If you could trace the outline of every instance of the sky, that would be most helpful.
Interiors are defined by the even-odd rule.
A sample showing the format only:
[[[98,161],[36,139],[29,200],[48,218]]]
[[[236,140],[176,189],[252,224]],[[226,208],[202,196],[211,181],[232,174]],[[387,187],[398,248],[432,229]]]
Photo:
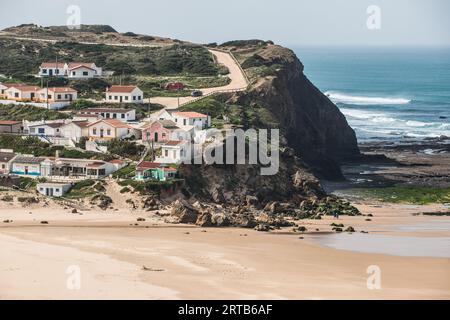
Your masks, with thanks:
[[[66,9],[71,5],[77,5],[80,10],[80,19],[82,24],[108,24],[120,32],[132,32],[173,38],[200,43],[221,42],[238,39],[255,39],[270,40],[286,46],[414,46],[450,46],[450,1],[446,0],[265,0],[82,0],[0,0],[0,29],[24,23],[34,23],[45,26],[54,25],[65,25],[69,17]],[[367,26],[367,20],[373,18],[373,11],[368,15],[367,10],[370,5],[378,6],[380,13],[376,20],[378,28],[370,30]]]

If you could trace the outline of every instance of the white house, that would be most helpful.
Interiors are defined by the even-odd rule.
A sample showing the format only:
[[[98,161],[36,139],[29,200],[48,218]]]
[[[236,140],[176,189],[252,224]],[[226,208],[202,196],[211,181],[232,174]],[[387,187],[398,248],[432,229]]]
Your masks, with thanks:
[[[67,70],[68,66],[66,63],[62,62],[43,62],[40,66],[38,75],[39,77],[52,76],[60,76],[62,77],[67,76]]]
[[[28,130],[30,135],[54,136],[61,136],[61,127],[65,125],[64,124],[63,122],[54,122],[50,123],[44,123],[32,124],[28,125]]]
[[[211,120],[210,116],[201,113],[190,111],[184,111],[186,112],[178,111],[169,111],[165,109],[153,113],[150,117],[150,119],[157,120],[170,120],[174,121],[177,125],[184,126],[193,126],[199,130],[205,129],[211,126]]]
[[[87,125],[88,129],[88,136],[90,140],[99,140],[122,139],[135,133],[135,129],[129,125],[119,120],[115,119],[103,119],[95,122],[92,122]]]
[[[194,126],[198,129],[201,130],[210,127],[211,121],[210,116],[196,112],[188,111],[184,112],[172,112],[172,116],[174,119],[175,123],[182,125],[187,125]]]
[[[136,120],[136,114],[134,109],[116,108],[86,108],[88,109],[83,109],[78,112],[78,115],[82,116],[85,115],[94,115],[99,118],[108,119],[118,119],[122,121],[132,121]]]
[[[52,87],[48,88],[44,88],[37,91],[37,96],[36,101],[39,102],[52,103],[50,104],[58,103],[62,105],[60,107],[70,105],[71,102],[77,99],[77,92],[75,89],[68,87]]]
[[[68,123],[67,123],[60,127],[60,133],[62,137],[68,138],[78,143],[80,141],[81,137],[88,137],[88,131],[89,133],[88,126],[89,122],[87,121],[73,121]]]
[[[41,162],[45,160],[45,158],[39,157],[35,157],[31,155],[17,155],[12,161],[10,172],[14,174],[22,175],[35,176],[41,176]]]
[[[35,100],[37,91],[41,89],[42,88],[35,86],[19,85],[15,85],[10,87],[5,90],[6,95],[6,99],[11,100],[19,101],[24,100],[28,100],[30,101]]]
[[[116,103],[143,103],[143,91],[136,86],[120,86],[114,85],[109,88],[107,88],[105,93],[107,102]]]
[[[188,160],[191,155],[189,148],[192,146],[188,141],[178,141],[172,140],[167,142],[161,146],[161,155],[156,157],[155,162],[171,164],[174,163],[179,163]]]
[[[86,78],[101,77],[103,73],[103,72],[101,67],[97,67],[95,63],[77,62],[72,62],[68,64],[68,77],[71,78],[77,78],[81,79]]]
[[[58,76],[71,78],[76,79],[88,79],[103,76],[103,72],[101,67],[96,67],[95,63],[89,62],[72,62],[68,63],[62,62],[43,62],[40,67],[38,75],[39,77],[52,76]]]
[[[6,98],[6,90],[10,87],[14,85],[20,85],[18,84],[4,83],[0,83],[0,98]]]
[[[37,191],[41,194],[46,196],[61,197],[65,195],[71,188],[73,184],[65,183],[61,183],[50,182],[46,183],[38,183],[36,187]]]

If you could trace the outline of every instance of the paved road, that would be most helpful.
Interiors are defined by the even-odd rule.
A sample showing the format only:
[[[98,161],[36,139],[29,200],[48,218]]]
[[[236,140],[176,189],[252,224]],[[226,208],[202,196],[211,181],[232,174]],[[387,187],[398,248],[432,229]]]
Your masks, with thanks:
[[[202,88],[203,95],[206,96],[216,93],[225,92],[232,92],[241,91],[245,89],[248,85],[247,80],[238,64],[229,53],[215,50],[209,50],[216,58],[218,63],[223,64],[230,70],[228,76],[231,80],[230,83],[225,86],[218,87]],[[179,106],[199,99],[195,97],[151,97],[149,102],[160,104],[165,106],[169,109],[173,109]],[[145,101],[148,102],[148,99]]]

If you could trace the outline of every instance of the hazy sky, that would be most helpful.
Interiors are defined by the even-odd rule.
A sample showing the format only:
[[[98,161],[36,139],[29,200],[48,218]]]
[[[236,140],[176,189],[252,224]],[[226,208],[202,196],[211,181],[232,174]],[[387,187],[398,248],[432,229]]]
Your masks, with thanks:
[[[171,37],[200,43],[219,42],[236,39],[246,39],[255,38],[274,41],[283,45],[298,46],[325,46],[329,45],[356,46],[378,45],[421,46],[450,46],[450,1],[444,0],[242,0],[93,0],[0,0],[0,29],[14,25],[32,22],[41,25],[65,25],[68,17],[66,10],[69,5],[78,5],[81,10],[81,24],[108,24],[121,32],[132,31],[138,33]],[[381,10],[381,30],[369,30],[366,25],[368,15],[366,11],[369,5],[377,5]]]

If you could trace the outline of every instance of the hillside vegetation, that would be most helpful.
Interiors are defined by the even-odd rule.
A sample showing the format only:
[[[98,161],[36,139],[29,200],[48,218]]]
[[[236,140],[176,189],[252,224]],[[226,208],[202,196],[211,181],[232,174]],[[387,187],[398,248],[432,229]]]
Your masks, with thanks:
[[[38,73],[40,63],[44,61],[55,61],[57,57],[59,61],[78,61],[93,62],[107,70],[114,71],[116,75],[179,75],[210,76],[219,74],[219,69],[208,50],[201,46],[185,44],[178,44],[162,47],[132,47],[112,46],[101,44],[83,44],[71,42],[58,42],[54,44],[36,41],[23,41],[7,38],[0,38],[0,74],[24,80],[38,81],[31,76]]]

